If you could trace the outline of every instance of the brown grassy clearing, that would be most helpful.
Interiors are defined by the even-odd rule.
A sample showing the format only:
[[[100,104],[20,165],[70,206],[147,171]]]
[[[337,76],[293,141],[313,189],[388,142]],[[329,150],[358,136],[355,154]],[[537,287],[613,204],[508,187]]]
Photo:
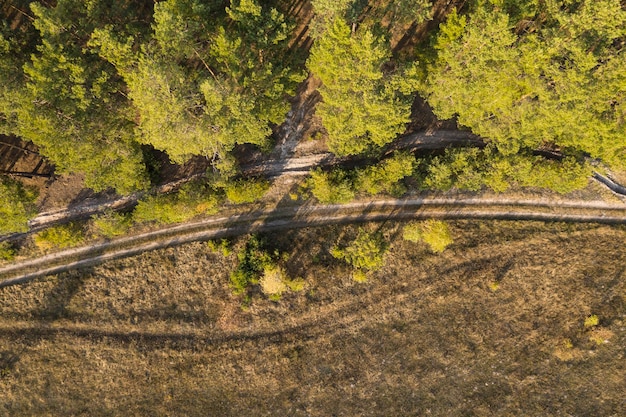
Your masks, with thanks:
[[[228,273],[235,264],[235,254],[225,258],[199,243],[149,253],[86,270],[0,290],[0,415],[292,415],[296,416],[425,415],[571,415],[618,416],[626,412],[623,393],[626,389],[625,276],[624,228],[592,225],[458,221],[450,224],[456,242],[441,255],[431,255],[424,246],[400,240],[401,224],[371,224],[393,241],[385,267],[370,276],[367,284],[352,282],[349,270],[327,253],[336,241],[355,236],[357,226],[293,230],[268,236],[277,249],[291,253],[287,273],[305,278],[308,287],[302,292],[285,294],[279,303],[271,302],[256,288],[248,309],[228,289]],[[600,325],[586,329],[583,322],[592,313],[599,317]]]

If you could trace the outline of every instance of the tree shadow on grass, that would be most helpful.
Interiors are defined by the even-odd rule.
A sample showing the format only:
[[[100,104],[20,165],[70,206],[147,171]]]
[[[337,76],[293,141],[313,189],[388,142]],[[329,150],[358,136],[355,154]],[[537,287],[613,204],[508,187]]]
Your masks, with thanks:
[[[38,319],[44,322],[54,321],[62,318],[66,318],[70,316],[67,307],[73,298],[82,288],[86,280],[90,277],[93,272],[93,268],[88,268],[64,273],[57,275],[57,285],[45,295],[41,308],[33,315]]]
[[[17,352],[13,350],[4,350],[0,352],[0,379],[7,377],[11,374],[16,364],[19,360],[22,352]],[[21,349],[22,351],[25,349]]]

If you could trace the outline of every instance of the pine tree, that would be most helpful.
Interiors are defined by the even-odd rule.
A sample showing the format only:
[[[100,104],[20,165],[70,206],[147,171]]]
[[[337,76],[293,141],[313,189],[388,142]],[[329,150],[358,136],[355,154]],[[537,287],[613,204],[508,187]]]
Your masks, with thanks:
[[[571,2],[555,1],[539,4],[530,1],[480,2],[468,17],[452,14],[441,28],[437,41],[437,58],[430,68],[424,93],[438,116],[442,118],[457,116],[460,123],[495,144],[501,153],[511,156],[522,149],[544,146],[560,149],[570,154],[587,153],[615,166],[626,167],[626,112],[626,64],[623,47],[626,37],[626,12],[617,0],[583,1],[572,7]],[[531,25],[529,30],[519,30],[520,24]]]
[[[146,177],[140,149],[133,139],[129,109],[120,93],[120,85],[111,66],[92,53],[86,45],[90,35],[97,23],[118,19],[114,12],[119,9],[104,1],[85,2],[73,0],[59,0],[55,7],[47,8],[36,2],[30,3],[35,19],[33,24],[38,33],[38,45],[28,61],[23,64],[23,78],[13,85],[11,98],[3,97],[3,104],[0,108],[7,123],[5,129],[37,144],[43,154],[54,163],[58,172],[84,173],[86,185],[96,190],[112,187],[121,192],[128,192],[146,186]]]
[[[410,102],[397,91],[392,77],[383,73],[382,66],[390,59],[390,52],[387,45],[366,29],[352,33],[347,24],[341,18],[336,18],[323,34],[315,41],[307,66],[324,84],[319,88],[324,101],[318,107],[317,111],[329,135],[328,148],[337,155],[359,154],[382,146],[390,142],[404,130],[410,114]]]
[[[287,24],[283,15],[273,9],[262,7],[253,0],[234,2],[225,10],[219,7],[221,2],[201,2],[194,0],[166,0],[155,5],[152,39],[142,43],[138,52],[133,38],[121,38],[107,28],[95,32],[90,43],[98,50],[100,55],[113,64],[128,86],[128,96],[138,115],[137,140],[166,152],[174,162],[183,163],[194,155],[203,155],[212,160],[226,173],[231,173],[233,163],[228,154],[236,144],[251,143],[266,148],[271,131],[270,124],[281,122],[288,109],[286,95],[292,93],[300,77],[289,65],[279,64],[292,26]]]

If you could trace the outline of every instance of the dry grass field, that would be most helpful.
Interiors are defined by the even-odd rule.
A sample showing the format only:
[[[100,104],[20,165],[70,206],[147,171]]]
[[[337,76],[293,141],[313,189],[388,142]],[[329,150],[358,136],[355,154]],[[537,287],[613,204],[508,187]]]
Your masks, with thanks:
[[[431,254],[425,245],[402,241],[402,223],[370,224],[363,227],[381,230],[391,243],[384,268],[370,275],[367,283],[353,282],[349,269],[329,255],[330,246],[356,235],[358,226],[342,226],[285,231],[267,236],[274,249],[291,254],[281,262],[291,276],[305,279],[305,290],[285,293],[279,302],[272,301],[254,287],[248,304],[229,290],[229,273],[236,265],[236,250],[243,245],[244,237],[234,242],[234,252],[227,256],[210,250],[205,242],[161,250],[83,270],[0,290],[0,416],[540,416],[626,416],[626,284],[626,229],[618,227],[517,222],[458,221],[449,223],[456,242],[440,255]],[[598,325],[587,318],[597,315]]]

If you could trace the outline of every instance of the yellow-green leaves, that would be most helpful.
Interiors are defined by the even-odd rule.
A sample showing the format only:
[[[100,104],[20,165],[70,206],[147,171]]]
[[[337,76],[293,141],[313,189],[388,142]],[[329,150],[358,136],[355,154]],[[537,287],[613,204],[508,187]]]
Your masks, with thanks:
[[[626,63],[621,46],[626,35],[626,12],[617,0],[582,1],[579,7],[562,7],[562,2],[553,1],[548,3],[503,1],[478,4],[470,15],[459,17],[454,12],[442,26],[437,41],[438,58],[430,68],[424,92],[437,115],[442,118],[458,117],[458,122],[492,142],[503,155],[514,155],[524,148],[536,148],[542,145],[555,146],[589,154],[615,166],[625,166],[626,128],[624,121],[624,106],[626,102]],[[523,19],[538,14],[532,23],[532,30],[520,31],[516,19]]]
[[[404,178],[413,174],[413,166],[415,162],[415,157],[407,153],[397,153],[392,157],[385,160],[376,165],[357,170],[356,187],[358,190],[371,195],[379,194],[383,192],[387,192],[396,195],[402,195],[406,191],[404,186],[399,183]]]
[[[560,161],[554,160],[547,160],[543,157],[525,154],[509,155],[504,155],[489,147],[485,149],[451,149],[446,151],[445,155],[434,157],[426,169],[427,173],[422,184],[427,188],[447,190],[453,187],[475,191],[485,186],[497,192],[505,192],[511,185],[546,188],[563,194],[586,187],[592,171],[588,163],[582,163],[571,157],[567,157]]]
[[[334,246],[330,252],[333,257],[343,260],[358,270],[376,270],[381,268],[384,264],[384,256],[389,248],[388,244],[380,233],[370,233],[360,228],[358,234],[354,240],[344,247]]]
[[[34,202],[36,195],[31,191],[25,188],[18,182],[7,177],[0,177],[0,234],[19,232],[24,232],[28,230],[28,220],[36,214]]]
[[[390,80],[382,73],[382,65],[389,59],[390,49],[367,29],[353,34],[347,24],[342,19],[336,19],[316,41],[312,49],[308,64],[312,72],[321,79],[323,84],[319,89],[324,101],[318,107],[317,111],[329,135],[328,145],[330,150],[339,155],[358,154],[387,144],[403,131],[410,115],[410,104],[385,85]]]
[[[329,204],[346,203],[352,200],[355,196],[355,192],[353,188],[353,181],[349,174],[340,170],[325,172],[320,169],[311,171],[309,180],[306,182],[314,197],[318,199],[321,203]]]
[[[453,243],[453,239],[447,224],[439,220],[432,219],[422,222],[412,222],[406,225],[403,229],[403,239],[413,242],[424,242],[429,246],[432,252],[439,253],[443,252],[449,245]]]

